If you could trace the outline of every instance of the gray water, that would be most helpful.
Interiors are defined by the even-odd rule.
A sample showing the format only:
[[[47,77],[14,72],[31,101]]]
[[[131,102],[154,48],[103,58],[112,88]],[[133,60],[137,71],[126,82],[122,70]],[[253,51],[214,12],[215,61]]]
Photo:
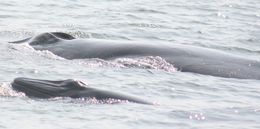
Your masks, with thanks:
[[[177,71],[160,57],[146,57],[139,59],[121,59],[121,61],[106,61],[98,59],[76,60],[67,60],[54,55],[47,51],[37,51],[25,44],[19,45],[8,44],[7,42],[21,39],[44,32],[57,31],[68,33],[78,38],[98,39],[121,42],[127,41],[146,42],[152,44],[160,42],[166,42],[174,44],[186,44],[219,50],[255,60],[260,60],[260,0],[193,0],[90,0],[86,1],[70,0],[49,1],[45,0],[0,0],[0,7],[0,112],[0,128],[17,129],[80,129],[84,128],[103,129],[155,129],[159,128],[206,129],[260,129],[260,95],[259,80],[224,78]],[[27,77],[53,80],[70,78],[80,80],[92,87],[129,94],[157,103],[159,105],[145,105],[132,103],[106,104],[91,103],[80,99],[61,98],[45,99],[31,99],[11,89],[10,84],[15,77]],[[138,67],[124,67],[124,61]],[[156,62],[151,64],[150,59]]]

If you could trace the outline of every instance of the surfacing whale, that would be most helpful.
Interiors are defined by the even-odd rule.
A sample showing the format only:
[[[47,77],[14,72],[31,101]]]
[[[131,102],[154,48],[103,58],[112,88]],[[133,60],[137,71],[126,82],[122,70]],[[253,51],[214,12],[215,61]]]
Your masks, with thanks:
[[[190,72],[221,77],[230,78],[251,79],[255,79],[260,80],[260,62],[256,60],[248,59],[231,54],[220,51],[217,50],[187,45],[182,45],[159,43],[155,44],[155,43],[146,44],[148,43],[126,42],[117,42],[97,40],[77,39],[70,35],[65,33],[57,32],[52,32],[48,33],[43,33],[39,35],[19,41],[11,42],[9,43],[19,43],[28,42],[34,49],[39,50],[48,50],[57,55],[64,58],[69,59],[99,58],[108,60],[117,58],[122,57],[130,57],[153,56],[159,56],[163,58],[168,62],[174,65],[179,71],[186,72]]]
[[[98,100],[105,100],[109,99],[120,100],[124,100],[130,102],[138,103],[143,104],[153,104],[149,102],[135,97],[134,97],[122,94],[99,89],[93,88],[86,86],[83,82],[79,81],[76,81],[71,79],[54,81],[52,80],[44,80],[20,77],[15,79],[14,80],[11,84],[14,90],[25,93],[28,97],[41,98],[65,97],[78,98],[94,98]]]

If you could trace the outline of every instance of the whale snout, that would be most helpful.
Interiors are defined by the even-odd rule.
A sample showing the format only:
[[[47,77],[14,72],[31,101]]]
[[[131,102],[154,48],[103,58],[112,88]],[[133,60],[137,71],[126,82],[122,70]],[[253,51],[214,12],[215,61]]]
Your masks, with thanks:
[[[21,92],[24,92],[27,96],[31,97],[46,98],[55,97],[60,94],[56,94],[59,93],[63,92],[68,89],[60,87],[59,84],[63,82],[61,81],[51,81],[35,79],[19,77],[19,78],[14,79],[14,80],[11,84],[14,90]]]
[[[22,92],[26,90],[30,89],[36,86],[36,81],[33,79],[19,77],[19,78],[14,79],[14,80],[11,84],[14,89],[19,91],[23,91]]]

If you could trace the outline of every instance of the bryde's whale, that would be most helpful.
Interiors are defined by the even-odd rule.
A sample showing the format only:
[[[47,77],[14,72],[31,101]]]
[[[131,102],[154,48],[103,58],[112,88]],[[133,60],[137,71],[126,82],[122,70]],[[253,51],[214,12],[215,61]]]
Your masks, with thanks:
[[[43,33],[39,35],[29,38],[23,40],[12,42],[10,43],[19,43],[28,42],[34,49],[39,50],[48,50],[57,55],[64,58],[69,59],[99,58],[102,59],[114,59],[120,57],[130,57],[153,56],[159,56],[163,58],[168,62],[174,65],[179,71],[186,72],[190,72],[202,74],[229,78],[252,79],[256,79],[260,80],[260,62],[256,60],[248,59],[235,55],[212,49],[205,48],[188,45],[167,44],[163,43],[149,43],[151,44],[132,42],[117,42],[94,40],[81,39],[77,39],[70,35],[65,33],[57,32],[52,32],[48,33]]]
[[[94,98],[98,100],[105,100],[109,99],[120,100],[125,100],[131,102],[143,104],[153,104],[151,103],[146,101],[138,98],[122,94],[99,89],[93,88],[86,86],[83,82],[77,81],[71,79],[54,81],[52,80],[44,80],[27,78],[19,77],[21,78],[16,78],[11,84],[14,90],[25,93],[28,97],[43,98],[63,97],[80,98]]]

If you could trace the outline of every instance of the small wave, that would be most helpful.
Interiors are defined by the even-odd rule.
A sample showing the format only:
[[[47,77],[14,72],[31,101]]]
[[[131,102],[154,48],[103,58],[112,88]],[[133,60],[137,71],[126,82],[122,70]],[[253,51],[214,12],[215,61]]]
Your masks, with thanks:
[[[53,97],[55,98],[43,99],[37,99],[40,100],[57,101],[60,101],[65,103],[69,103],[84,104],[114,104],[127,103],[131,103],[127,100],[123,100],[110,98],[106,99],[99,100],[94,97],[86,97],[78,98],[62,97]]]
[[[18,92],[12,89],[10,84],[8,83],[0,83],[0,96],[12,97],[17,96],[25,96],[25,94],[21,92]]]
[[[5,26],[5,28],[2,28],[1,32],[0,30],[0,36],[3,37],[7,37],[12,38],[21,39],[33,36],[35,33],[36,32],[32,32],[21,29],[22,30],[14,30],[12,29],[16,29],[19,27],[9,26]]]
[[[61,101],[71,103],[89,104],[114,104],[129,103],[129,101],[127,100],[114,99],[110,98],[101,100],[99,100],[95,98],[78,98],[74,99],[69,97],[56,97],[47,99],[49,101]],[[12,89],[11,85],[8,83],[0,83],[0,96],[9,97],[25,97],[26,95],[24,93],[20,92],[18,92]],[[38,100],[42,100],[44,99],[40,99]]]
[[[161,9],[160,11],[155,9],[141,8],[139,9],[137,9],[136,12],[145,13],[145,14],[149,13],[154,14],[167,14],[165,11],[164,13]]]
[[[92,104],[114,104],[125,103],[129,103],[129,101],[127,100],[114,99],[110,98],[101,100],[95,99],[97,98],[79,98],[71,100],[71,102],[76,103]]]
[[[20,54],[28,56],[37,55],[51,59],[59,60],[63,60],[65,59],[61,57],[56,55],[51,52],[47,50],[36,50],[31,46],[27,43],[22,43],[24,44],[9,44],[8,47],[10,49],[15,50]]]

